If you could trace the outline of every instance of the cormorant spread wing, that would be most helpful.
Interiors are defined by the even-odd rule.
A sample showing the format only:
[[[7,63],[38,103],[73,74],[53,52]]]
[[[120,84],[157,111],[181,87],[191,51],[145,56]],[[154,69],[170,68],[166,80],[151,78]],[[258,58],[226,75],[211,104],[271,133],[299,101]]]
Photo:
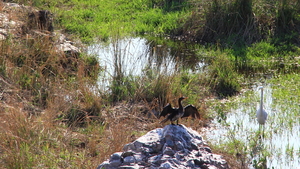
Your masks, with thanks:
[[[169,103],[162,109],[164,110],[160,113],[159,117],[164,116],[165,118],[166,115],[174,113],[174,111],[177,111],[173,108],[172,107],[170,103]]]
[[[197,108],[192,105],[187,105],[189,106],[184,107],[184,116],[183,114],[182,118],[191,116],[191,117],[195,118],[200,119],[200,114],[197,109]]]

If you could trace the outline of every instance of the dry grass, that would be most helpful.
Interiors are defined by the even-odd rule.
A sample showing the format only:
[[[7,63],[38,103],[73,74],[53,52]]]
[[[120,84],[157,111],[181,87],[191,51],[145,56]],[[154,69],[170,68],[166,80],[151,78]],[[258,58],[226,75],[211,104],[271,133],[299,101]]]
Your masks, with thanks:
[[[151,130],[165,125],[157,123],[161,121],[155,117],[166,102],[173,102],[173,99],[184,93],[188,95],[191,88],[187,84],[182,91],[178,85],[174,93],[169,88],[175,88],[173,78],[162,76],[158,79],[148,82],[150,88],[143,86],[146,79],[141,79],[140,85],[134,97],[140,102],[134,103],[130,102],[114,103],[114,106],[91,90],[91,86],[95,85],[97,72],[100,68],[92,62],[88,62],[90,58],[86,56],[71,56],[57,50],[55,43],[56,38],[45,32],[36,34],[36,31],[21,28],[14,31],[19,36],[9,37],[1,43],[0,62],[0,165],[4,168],[94,168],[108,158],[114,152],[121,151],[124,145]],[[206,106],[203,100],[205,96],[195,99],[202,118],[200,122],[196,120],[182,120],[181,123],[199,130],[209,122],[206,118]],[[6,10],[13,20],[18,20],[25,28],[30,26],[26,20],[27,15],[15,12],[13,16],[10,10]],[[183,78],[179,77],[177,83],[181,85]],[[198,92],[203,89],[191,89]],[[152,102],[151,98],[159,98]]]
[[[159,126],[156,119],[149,120],[149,118],[141,115],[140,109],[137,109],[138,106],[131,106],[122,104],[113,112],[109,112],[105,113],[106,123],[91,122],[83,127],[67,127],[66,123],[59,120],[55,119],[55,110],[51,109],[47,109],[37,116],[30,116],[18,107],[6,107],[5,112],[1,113],[0,135],[1,157],[0,164],[6,168],[94,168],[109,157],[113,152],[121,151],[124,145],[134,140],[148,131]],[[128,108],[125,111],[119,110]],[[112,110],[110,107],[108,110]]]
[[[56,48],[54,38],[51,34],[40,30],[28,30],[30,22],[25,22],[29,15],[26,7],[19,10],[13,10],[6,6],[2,6],[1,12],[11,20],[15,21],[16,25],[7,29],[11,35],[6,37],[8,39],[1,41],[0,76],[0,95],[1,99],[0,104],[0,154],[1,158],[0,163],[3,168],[94,168],[96,164],[91,162],[90,157],[95,157],[96,153],[94,135],[99,136],[100,132],[94,130],[87,135],[83,132],[74,131],[74,128],[68,127],[68,123],[64,122],[66,117],[72,112],[71,110],[75,107],[82,112],[86,113],[82,120],[86,123],[97,113],[100,106],[101,100],[93,94],[89,87],[96,82],[90,75],[96,74],[98,68],[90,62],[86,62],[85,57],[72,55],[67,55]],[[77,123],[78,117],[75,113],[75,119],[70,123]],[[102,123],[94,126],[101,129]]]
[[[163,127],[164,125],[158,123],[160,120],[156,118],[151,110],[158,107],[163,107],[156,100],[151,103],[145,102],[133,104],[125,102],[119,103],[112,107],[108,105],[102,104],[102,100],[90,92],[83,90],[82,83],[76,91],[72,90],[74,86],[67,88],[62,82],[53,84],[49,89],[51,94],[47,97],[47,105],[44,109],[33,106],[39,110],[26,108],[31,97],[27,98],[23,95],[24,90],[18,89],[18,85],[14,85],[10,84],[2,78],[1,83],[4,98],[1,103],[1,107],[0,120],[0,141],[0,155],[1,157],[0,164],[6,168],[94,168],[108,158],[114,152],[122,151],[123,146],[128,143],[133,141],[147,132],[158,127]],[[88,112],[82,121],[74,121],[70,126],[69,120],[60,115],[70,112],[69,111],[75,105],[83,112]],[[194,120],[183,120],[180,122],[195,129],[202,127],[202,123]],[[92,107],[97,114],[92,115],[88,109]],[[205,106],[199,108],[201,114],[205,110]],[[68,100],[65,99],[68,95]],[[92,102],[87,100],[94,100]]]

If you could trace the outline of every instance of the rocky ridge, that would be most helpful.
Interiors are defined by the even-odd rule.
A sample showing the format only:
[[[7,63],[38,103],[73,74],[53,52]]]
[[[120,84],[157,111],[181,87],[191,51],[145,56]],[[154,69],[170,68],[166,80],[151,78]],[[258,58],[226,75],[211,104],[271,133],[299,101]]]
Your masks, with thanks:
[[[213,154],[211,150],[199,134],[195,131],[183,125],[168,125],[163,128],[158,128],[151,131],[131,143],[125,145],[122,152],[117,152],[111,155],[110,159],[105,161],[97,167],[97,169],[128,168],[158,168],[162,169],[169,168],[214,168],[225,169],[230,168],[221,155]]]

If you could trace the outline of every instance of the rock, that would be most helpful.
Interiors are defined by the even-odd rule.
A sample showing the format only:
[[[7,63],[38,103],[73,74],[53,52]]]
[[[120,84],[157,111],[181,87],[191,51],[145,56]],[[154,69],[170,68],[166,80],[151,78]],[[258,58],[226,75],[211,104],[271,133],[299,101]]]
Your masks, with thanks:
[[[124,157],[124,158],[128,156],[133,156],[134,154],[134,152],[130,151],[126,151],[122,153],[122,157]]]
[[[124,158],[124,162],[122,163],[127,164],[135,163],[135,161],[136,161],[134,156],[128,156]]]
[[[148,162],[149,164],[153,164],[158,165],[161,163],[162,154],[158,154],[160,155],[156,155],[148,157],[148,161],[145,162]]]
[[[142,154],[135,154],[134,157],[137,163],[142,162],[144,160],[146,156]]]
[[[118,167],[123,161],[122,157],[121,156],[122,152],[116,152],[118,153],[113,153],[115,154],[111,155],[109,162],[111,167]]]
[[[159,168],[162,169],[169,169],[175,167],[173,166],[168,162],[164,162],[166,163],[162,163]]]
[[[118,152],[113,154],[112,154],[110,158],[110,160],[121,160],[122,156],[121,158],[122,152]]]
[[[172,149],[171,147],[165,147],[163,153],[163,154],[171,156],[173,156],[175,153]]]
[[[67,57],[71,57],[78,58],[78,57],[80,53],[79,47],[78,49],[77,47],[73,45],[73,42],[64,40],[62,43],[58,43],[56,46],[59,52],[60,51],[61,51],[65,53]]]
[[[125,145],[123,149],[124,152],[118,152],[113,154],[110,159],[104,162],[97,167],[97,169],[108,168],[158,168],[162,169],[171,168],[214,168],[225,169],[230,168],[221,155],[213,154],[210,148],[205,143],[200,135],[195,131],[182,125],[168,125],[163,128],[154,129],[131,143]]]

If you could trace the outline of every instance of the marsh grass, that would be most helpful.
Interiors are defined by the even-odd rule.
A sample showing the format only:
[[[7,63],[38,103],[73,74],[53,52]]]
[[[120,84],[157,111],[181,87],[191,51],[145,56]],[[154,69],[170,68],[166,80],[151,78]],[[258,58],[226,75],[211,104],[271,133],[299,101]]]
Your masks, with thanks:
[[[266,157],[269,156],[266,146],[264,143],[265,139],[270,136],[263,137],[264,133],[260,130],[255,131],[254,129],[250,131],[244,128],[243,124],[243,120],[238,118],[234,119],[228,118],[226,112],[227,109],[222,104],[216,108],[218,116],[218,123],[222,125],[222,129],[219,134],[225,139],[218,140],[219,144],[213,144],[213,148],[218,152],[223,153],[228,153],[228,156],[237,160],[232,162],[233,159],[229,159],[234,166],[234,168],[247,168],[250,166],[257,168],[266,168]],[[226,106],[226,107],[230,109],[231,106]]]
[[[209,73],[211,78],[211,86],[214,91],[221,97],[225,97],[230,96],[237,94],[240,90],[239,77],[232,63],[225,54],[219,53],[221,52],[215,52],[213,59],[212,57],[212,62],[209,69]]]
[[[203,91],[203,94],[208,95],[208,91],[206,87],[201,88],[201,85],[206,83],[203,80],[205,76],[197,73],[194,74],[190,72],[190,68],[184,68],[184,62],[188,62],[181,56],[171,55],[169,46],[157,45],[150,46],[148,43],[152,43],[143,39],[137,38],[129,38],[123,39],[112,40],[108,47],[99,51],[94,50],[99,54],[99,63],[103,62],[103,66],[107,68],[104,73],[99,77],[109,81],[103,84],[108,84],[108,98],[113,102],[118,102],[124,100],[132,102],[137,102],[146,100],[150,102],[154,99],[158,99],[161,103],[165,104],[173,97],[177,98],[181,95],[190,95],[196,100],[203,97],[196,96],[196,92]],[[198,84],[200,88],[194,87],[194,84]],[[168,43],[163,41],[157,44],[161,44]]]
[[[191,101],[195,102],[202,99],[209,94],[208,89],[204,86],[200,85],[205,84],[203,75],[195,74],[196,75],[190,74],[184,71],[180,72],[175,72],[166,74],[163,72],[158,71],[154,69],[146,68],[143,74],[138,76],[128,75],[119,80],[117,76],[113,80],[123,84],[117,84],[113,82],[111,88],[112,92],[112,96],[118,96],[118,100],[113,100],[116,101],[124,100],[133,101],[138,101],[145,100],[150,102],[154,99],[158,99],[162,104],[166,104],[169,100],[173,100],[173,98],[177,98],[182,95],[191,96]],[[197,96],[200,91],[201,95]]]
[[[230,101],[216,104],[214,108],[217,114],[217,123],[222,126],[219,134],[227,139],[216,139],[218,143],[215,148],[233,155],[239,161],[238,168],[248,167],[261,168],[270,168],[275,167],[283,168],[287,167],[292,168],[299,165],[297,162],[297,150],[299,146],[297,139],[299,132],[295,130],[295,126],[299,126],[299,116],[298,97],[296,98],[299,94],[294,88],[298,85],[298,74],[286,74],[266,81],[269,86],[266,87],[265,92],[264,106],[268,113],[268,120],[264,127],[264,130],[259,130],[255,115],[256,109],[253,99],[259,100],[258,94],[254,94],[258,92],[248,91],[244,93],[239,97],[230,99]]]
[[[214,1],[194,1],[195,6],[192,10],[193,12],[182,25],[182,26],[178,28],[178,33],[182,35],[189,35],[190,40],[196,40],[199,42],[208,42],[219,43],[223,45],[237,45],[241,43],[246,44],[251,44],[262,40],[266,40],[270,38],[274,40],[280,38],[284,41],[287,41],[281,38],[288,32],[292,34],[299,31],[298,24],[299,26],[299,3],[297,0],[287,1],[284,0],[280,1],[269,2],[258,0],[228,0],[224,1],[216,0]],[[290,40],[296,43],[299,43],[296,36],[290,36]]]
[[[173,76],[168,77],[151,71],[144,76],[135,79],[129,83],[139,86],[134,92],[130,91],[136,101],[144,101],[142,106],[138,107],[129,103],[132,98],[126,95],[127,98],[123,98],[124,104],[118,109],[113,107],[111,102],[96,94],[90,87],[96,83],[93,74],[97,74],[98,69],[94,59],[85,58],[89,56],[80,56],[76,58],[72,58],[77,64],[68,65],[68,58],[61,53],[53,51],[53,47],[49,41],[43,40],[45,44],[37,45],[42,42],[38,39],[32,43],[34,47],[28,47],[24,41],[9,41],[11,46],[1,46],[9,50],[3,51],[2,63],[1,82],[2,97],[4,101],[1,102],[1,121],[0,125],[1,165],[8,168],[94,168],[109,157],[114,152],[121,151],[123,146],[153,128],[160,127],[155,116],[148,112],[159,107],[163,107],[162,102],[149,103],[150,99],[157,98],[164,101],[190,90],[194,85],[186,86],[183,92],[178,87],[174,94],[170,88]],[[183,86],[184,79],[197,84],[197,76],[190,76],[186,75],[177,77]],[[199,122],[191,120],[183,123],[198,126]],[[26,52],[20,52],[23,47]]]
[[[208,113],[208,106],[213,106],[204,99],[213,96],[212,92],[217,91],[220,97],[239,92],[241,79],[233,61],[237,58],[238,54],[231,51],[204,52],[208,55],[209,72],[202,73],[190,73],[186,70],[175,71],[167,75],[146,67],[144,75],[138,76],[123,73],[122,65],[115,64],[117,70],[113,79],[114,83],[110,86],[112,93],[98,93],[93,90],[100,69],[97,60],[93,57],[82,55],[75,57],[68,57],[64,54],[56,51],[51,43],[51,38],[43,37],[35,37],[18,40],[8,37],[7,41],[1,42],[0,73],[1,92],[0,155],[0,164],[6,168],[94,168],[109,157],[114,152],[121,151],[124,145],[142,135],[153,128],[162,127],[151,110],[159,110],[169,101],[176,107],[178,97],[184,95],[189,97],[186,103],[194,104],[199,110],[201,115],[201,121],[189,120],[181,122],[192,127],[206,126],[206,124],[198,124],[207,122],[217,115]],[[176,4],[167,5],[164,12],[159,9],[150,9],[134,1],[126,4],[121,0],[115,11],[111,9],[115,4],[93,2],[89,2],[35,1],[21,1],[25,3],[40,5],[48,4],[53,12],[60,17],[55,24],[62,24],[68,31],[77,33],[82,35],[84,40],[89,41],[100,33],[100,38],[108,40],[111,34],[120,38],[122,33],[131,31],[161,33],[178,27],[173,25],[181,14],[180,9]],[[281,72],[290,73],[293,65],[284,62],[283,71],[278,71],[277,77],[285,78],[294,89],[290,91],[285,89],[285,83],[280,84],[281,93],[274,93],[279,104],[291,103],[281,109],[293,112],[287,123],[284,123],[285,117],[280,117],[274,126],[280,132],[282,127],[286,124],[291,129],[298,120],[297,105],[289,99],[298,96],[296,74],[280,75]],[[251,148],[259,147],[257,138],[260,133],[254,132],[249,132],[250,146],[243,142],[235,134],[232,129],[228,141],[220,145],[223,154],[229,153],[240,162],[239,167],[249,163],[248,156],[257,157]],[[238,64],[247,62],[249,69],[256,64],[259,71],[270,61],[266,59],[274,55],[279,58],[277,48],[270,43],[253,44],[253,49],[244,47],[242,52],[246,59],[237,60]],[[284,49],[290,49],[291,53],[283,53],[283,61],[287,61],[291,55],[290,62],[294,62],[296,57],[292,52],[299,50],[288,44],[283,44]],[[262,147],[263,153],[256,158],[254,164],[258,166],[271,154]],[[295,156],[295,150],[287,145],[286,152],[291,157]],[[140,10],[132,15],[117,14],[118,11],[130,13],[135,9],[132,5]],[[223,111],[238,105],[229,103],[221,107]],[[226,114],[219,113],[220,121],[226,121]],[[124,23],[134,18],[141,23]],[[99,10],[102,5],[109,5],[108,9]],[[177,12],[165,12],[176,7]],[[107,15],[96,15],[98,10]],[[282,59],[277,59],[276,64],[281,63]],[[142,107],[132,103],[143,103]],[[273,134],[268,134],[265,138],[271,138]],[[242,20],[231,20],[236,21],[242,25]],[[229,36],[234,39],[239,36]],[[74,23],[73,17],[77,18]],[[253,101],[248,98],[248,102]]]

